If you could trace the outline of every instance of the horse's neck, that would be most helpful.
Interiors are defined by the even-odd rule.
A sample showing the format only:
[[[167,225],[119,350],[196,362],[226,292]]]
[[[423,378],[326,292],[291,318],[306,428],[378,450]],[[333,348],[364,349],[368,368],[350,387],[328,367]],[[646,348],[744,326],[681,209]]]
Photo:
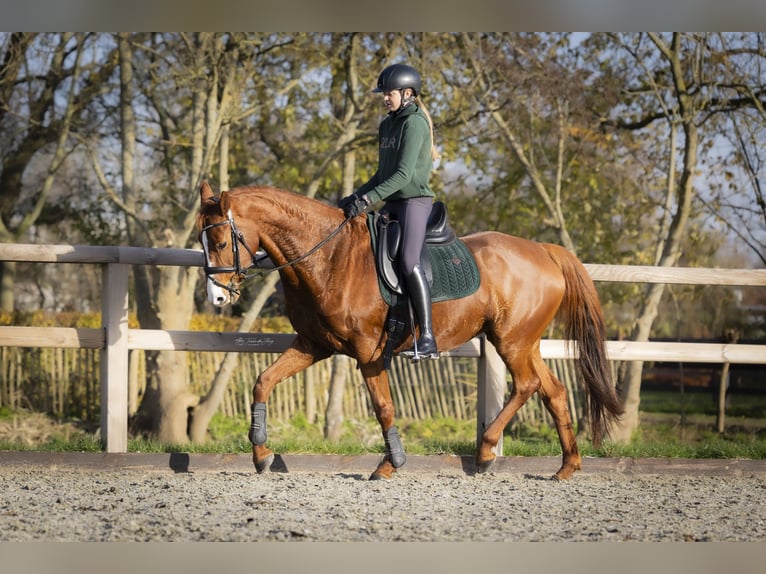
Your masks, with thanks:
[[[250,215],[246,215],[247,219],[252,222],[261,240],[261,245],[276,264],[283,265],[302,257],[330,235],[340,224],[342,220],[335,213],[329,213],[323,204],[298,195],[271,195],[258,202]],[[320,259],[336,246],[332,240],[307,259],[315,258]]]

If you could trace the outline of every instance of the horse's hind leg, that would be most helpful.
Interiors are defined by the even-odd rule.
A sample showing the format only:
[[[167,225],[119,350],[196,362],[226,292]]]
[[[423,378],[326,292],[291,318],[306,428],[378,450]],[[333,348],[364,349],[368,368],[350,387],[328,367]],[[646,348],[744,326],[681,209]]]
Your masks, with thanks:
[[[562,466],[553,477],[561,480],[569,479],[574,472],[581,469],[581,457],[577,446],[568,404],[566,389],[540,357],[536,366],[541,378],[541,386],[540,391],[544,404],[554,420],[562,450]]]
[[[475,461],[477,472],[481,473],[486,471],[490,468],[496,457],[493,449],[497,444],[505,428],[519,409],[539,387],[540,381],[530,359],[530,352],[516,352],[511,359],[509,353],[498,348],[498,351],[503,358],[513,377],[513,385],[509,399],[495,419],[491,422],[482,435]]]

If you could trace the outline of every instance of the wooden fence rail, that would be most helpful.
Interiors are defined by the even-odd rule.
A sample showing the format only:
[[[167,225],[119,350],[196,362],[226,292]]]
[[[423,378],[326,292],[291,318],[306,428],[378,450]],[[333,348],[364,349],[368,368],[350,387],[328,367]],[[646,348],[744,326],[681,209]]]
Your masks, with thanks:
[[[195,351],[282,352],[294,338],[293,334],[233,333],[128,329],[128,271],[130,265],[204,266],[201,250],[188,249],[36,244],[0,244],[0,261],[48,263],[98,264],[102,266],[102,328],[73,328],[0,326],[0,346],[17,347],[65,347],[101,349],[101,438],[107,452],[126,452],[128,441],[128,355],[132,349]],[[607,353],[611,360],[684,361],[700,363],[741,363],[766,364],[766,345],[758,345],[607,341]],[[738,269],[664,268],[656,267],[585,264],[594,281],[756,286],[766,286],[766,270]],[[502,407],[507,385],[505,365],[491,346],[482,336],[444,354],[456,357],[474,357],[478,359],[477,439],[486,421],[491,420]],[[571,359],[577,352],[564,340],[543,340],[541,350],[545,359]]]

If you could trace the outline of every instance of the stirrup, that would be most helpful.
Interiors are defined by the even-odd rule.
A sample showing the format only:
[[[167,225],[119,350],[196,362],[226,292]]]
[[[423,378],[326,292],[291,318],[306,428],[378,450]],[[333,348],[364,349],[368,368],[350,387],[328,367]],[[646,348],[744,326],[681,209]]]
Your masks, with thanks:
[[[423,359],[430,359],[434,360],[440,358],[440,352],[420,353],[414,350],[407,350],[400,353],[400,354],[407,358],[411,359],[412,362],[417,362]]]
[[[413,362],[417,362],[424,358],[429,359],[440,359],[440,354],[434,346],[433,350],[422,352],[419,349],[416,342],[411,349],[404,350],[399,354],[407,358],[410,358]]]

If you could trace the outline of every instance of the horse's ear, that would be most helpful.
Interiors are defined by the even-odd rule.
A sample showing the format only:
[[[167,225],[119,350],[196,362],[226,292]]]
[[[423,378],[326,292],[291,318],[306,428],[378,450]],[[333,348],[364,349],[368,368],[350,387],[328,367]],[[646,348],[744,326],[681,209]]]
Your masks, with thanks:
[[[229,212],[231,203],[229,197],[229,193],[226,191],[221,191],[219,198],[220,207],[222,212],[225,216]]]
[[[214,197],[213,192],[208,182],[203,180],[200,187],[200,197],[202,204],[209,201]]]

